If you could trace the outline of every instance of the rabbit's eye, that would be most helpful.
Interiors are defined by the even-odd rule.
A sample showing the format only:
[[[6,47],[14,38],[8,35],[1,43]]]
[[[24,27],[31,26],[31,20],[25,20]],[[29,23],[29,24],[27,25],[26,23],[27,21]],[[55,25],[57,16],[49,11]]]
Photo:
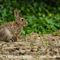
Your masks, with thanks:
[[[25,19],[22,18],[21,20],[23,21]]]

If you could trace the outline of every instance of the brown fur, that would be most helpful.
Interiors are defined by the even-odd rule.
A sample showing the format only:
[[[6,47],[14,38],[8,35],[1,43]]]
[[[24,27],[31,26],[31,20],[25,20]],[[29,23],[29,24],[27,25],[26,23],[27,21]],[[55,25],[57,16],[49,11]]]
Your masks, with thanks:
[[[14,10],[14,14],[16,19],[16,21],[12,22],[10,22],[6,24],[0,26],[0,41],[11,41],[9,40],[13,41],[11,40],[16,41],[17,40],[19,33],[20,30],[24,27],[25,27],[27,22],[25,22],[27,21],[18,14],[20,14],[19,10],[15,9],[17,10]]]

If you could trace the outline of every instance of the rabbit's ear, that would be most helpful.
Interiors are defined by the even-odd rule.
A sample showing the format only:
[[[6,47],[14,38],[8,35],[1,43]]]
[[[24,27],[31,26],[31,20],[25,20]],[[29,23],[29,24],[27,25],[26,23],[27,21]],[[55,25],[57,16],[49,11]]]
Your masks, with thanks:
[[[19,12],[16,8],[14,11],[14,16],[17,17],[19,16]]]
[[[21,16],[20,11],[21,10],[16,9],[14,10],[14,14],[16,21],[20,21],[21,19],[22,14]]]

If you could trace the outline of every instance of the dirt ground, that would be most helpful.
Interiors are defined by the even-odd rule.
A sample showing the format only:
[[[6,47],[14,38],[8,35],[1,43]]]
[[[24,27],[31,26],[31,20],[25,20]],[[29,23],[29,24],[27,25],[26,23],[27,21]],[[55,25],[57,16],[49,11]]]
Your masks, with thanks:
[[[52,33],[54,34],[48,34],[40,35],[36,33],[32,33],[28,35],[25,36],[27,37],[24,37],[15,42],[7,42],[1,41],[0,44],[0,60],[60,60],[60,33],[59,35],[60,32],[55,33],[57,32]]]

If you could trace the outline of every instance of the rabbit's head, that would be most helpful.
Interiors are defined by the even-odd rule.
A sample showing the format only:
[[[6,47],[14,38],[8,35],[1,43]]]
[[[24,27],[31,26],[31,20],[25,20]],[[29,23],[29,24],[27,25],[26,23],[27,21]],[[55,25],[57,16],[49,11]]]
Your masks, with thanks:
[[[14,13],[16,20],[16,24],[21,27],[23,27],[27,25],[27,21],[23,18],[21,17],[20,12],[20,11],[16,9],[15,11],[14,9]]]
[[[17,22],[16,20],[16,24],[21,27],[25,27],[27,25],[27,21],[23,18],[20,18]]]

